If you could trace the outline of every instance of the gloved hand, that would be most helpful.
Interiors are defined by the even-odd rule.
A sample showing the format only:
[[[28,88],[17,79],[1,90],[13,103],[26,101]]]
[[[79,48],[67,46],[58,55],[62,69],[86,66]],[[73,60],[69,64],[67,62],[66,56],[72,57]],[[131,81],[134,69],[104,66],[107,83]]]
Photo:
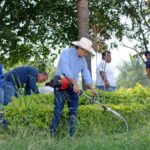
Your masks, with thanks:
[[[89,84],[88,85],[88,86],[94,96],[98,95],[98,92],[96,88],[93,83]]]
[[[91,91],[94,96],[98,95],[98,92],[96,88],[92,88]]]
[[[77,95],[80,95],[80,88],[78,84],[74,84],[76,85],[73,85],[73,90],[76,94],[77,92]]]

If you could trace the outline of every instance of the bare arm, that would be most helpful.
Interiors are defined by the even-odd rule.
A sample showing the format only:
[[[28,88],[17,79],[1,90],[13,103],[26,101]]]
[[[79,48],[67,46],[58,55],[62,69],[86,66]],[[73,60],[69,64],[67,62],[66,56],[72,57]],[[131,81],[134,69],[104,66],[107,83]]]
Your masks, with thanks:
[[[105,72],[101,71],[100,70],[100,75],[102,79],[104,82],[105,87],[107,87],[107,89],[110,85],[107,79],[106,74]]]
[[[150,68],[146,68],[147,74],[147,76],[150,80]]]

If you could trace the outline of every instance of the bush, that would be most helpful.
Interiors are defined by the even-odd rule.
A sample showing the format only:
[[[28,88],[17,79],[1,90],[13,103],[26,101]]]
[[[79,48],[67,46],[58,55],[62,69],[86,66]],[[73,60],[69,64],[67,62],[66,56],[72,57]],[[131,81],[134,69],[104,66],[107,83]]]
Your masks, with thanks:
[[[4,108],[5,114],[5,118],[10,122],[9,129],[15,129],[19,126],[28,127],[35,129],[39,128],[40,129],[48,129],[50,121],[51,121],[53,113],[53,95],[44,95],[40,94],[38,95],[34,95],[23,97],[18,98],[14,98],[12,102]],[[150,107],[150,89],[145,88],[138,84],[134,88],[126,89],[121,89],[115,92],[109,92],[99,91],[100,95],[97,99],[99,101],[105,102],[106,105],[115,110],[121,114],[127,119],[129,123],[130,129],[134,129],[138,127],[141,127],[147,124],[150,119],[149,117],[150,113],[149,111]],[[93,104],[94,105],[89,104],[89,101],[83,94],[80,98],[78,113],[78,124],[77,128],[78,134],[84,132],[91,134],[98,134],[102,130],[109,133],[112,132],[122,132],[126,131],[126,126],[125,128],[124,122],[118,119],[113,115],[103,110],[99,105]],[[65,107],[59,128],[60,132],[63,128],[67,129],[67,124],[68,110],[66,106]],[[91,93],[88,91],[85,93],[91,96]]]

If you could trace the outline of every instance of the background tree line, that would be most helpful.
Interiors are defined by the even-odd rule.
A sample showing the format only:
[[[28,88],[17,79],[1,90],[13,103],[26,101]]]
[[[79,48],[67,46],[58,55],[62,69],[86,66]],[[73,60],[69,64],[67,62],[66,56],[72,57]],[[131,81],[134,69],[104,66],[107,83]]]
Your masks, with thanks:
[[[130,49],[136,51],[137,55],[141,56],[143,59],[143,53],[147,50],[149,50],[150,22],[150,14],[149,1],[139,0],[100,0],[96,1],[80,0],[41,0],[30,0],[32,1],[24,0],[0,0],[0,5],[0,62],[6,67],[15,65],[19,63],[29,63],[39,64],[45,66],[47,61],[53,63],[60,51],[62,47],[70,46],[72,41],[79,39],[82,36],[87,36],[93,40],[94,44],[94,48],[96,52],[100,52],[106,49],[111,49],[117,47],[118,44],[121,44]],[[127,37],[133,43],[133,47],[129,47],[127,44],[122,42],[124,37]],[[90,57],[88,60],[89,68],[90,66]],[[115,41],[107,43],[114,38]]]

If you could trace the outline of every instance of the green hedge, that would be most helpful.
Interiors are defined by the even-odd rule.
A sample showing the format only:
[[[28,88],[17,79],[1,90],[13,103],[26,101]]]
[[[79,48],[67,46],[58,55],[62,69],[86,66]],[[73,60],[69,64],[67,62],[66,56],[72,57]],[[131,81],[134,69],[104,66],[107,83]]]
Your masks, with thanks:
[[[101,101],[111,108],[115,110],[124,116],[127,120],[129,124],[130,129],[139,128],[145,126],[150,123],[150,93],[150,89],[145,88],[138,84],[134,88],[126,89],[121,89],[115,92],[109,92],[99,91],[99,96],[97,100]],[[24,97],[20,97],[19,99],[14,98],[12,102],[4,108],[5,113],[5,117],[10,123],[9,128],[15,130],[17,126],[29,127],[34,129],[38,128],[43,129],[48,129],[50,121],[51,121],[53,113],[53,94],[47,95],[40,94],[38,95],[33,95]],[[114,132],[122,132],[126,131],[126,129],[123,121],[118,119],[113,115],[108,112],[104,111],[99,105],[93,104],[89,104],[89,100],[84,96],[80,96],[80,99],[78,113],[78,123],[77,128],[78,134],[83,133],[97,134],[102,130],[109,133]],[[66,131],[67,127],[68,110],[66,105],[65,107],[59,128],[58,130],[62,131]],[[91,96],[91,94],[89,91],[85,93]],[[61,129],[64,128],[64,130]]]

